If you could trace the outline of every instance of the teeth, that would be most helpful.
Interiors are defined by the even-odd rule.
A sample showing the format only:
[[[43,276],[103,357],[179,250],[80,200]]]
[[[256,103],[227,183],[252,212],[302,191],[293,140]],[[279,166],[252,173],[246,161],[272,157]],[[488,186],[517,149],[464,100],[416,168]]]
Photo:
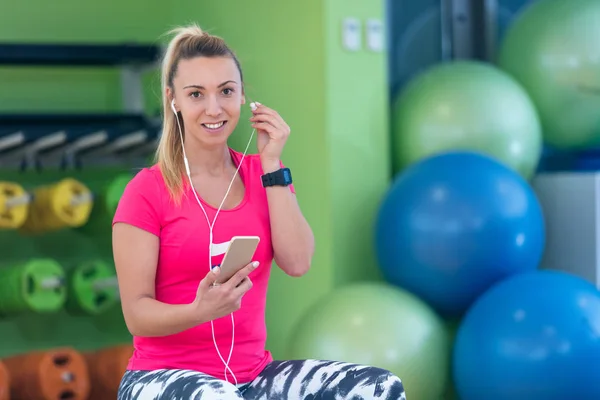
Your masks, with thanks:
[[[210,129],[217,129],[221,127],[224,123],[225,122],[219,122],[221,123],[213,124],[205,124],[203,125]]]

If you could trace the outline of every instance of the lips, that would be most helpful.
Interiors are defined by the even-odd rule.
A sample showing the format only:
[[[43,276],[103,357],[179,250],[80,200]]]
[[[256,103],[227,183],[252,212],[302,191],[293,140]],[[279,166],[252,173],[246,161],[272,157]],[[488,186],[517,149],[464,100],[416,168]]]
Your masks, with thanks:
[[[206,128],[212,130],[216,130],[222,127],[226,122],[227,121],[219,121],[221,122],[213,123],[203,123],[202,125]]]

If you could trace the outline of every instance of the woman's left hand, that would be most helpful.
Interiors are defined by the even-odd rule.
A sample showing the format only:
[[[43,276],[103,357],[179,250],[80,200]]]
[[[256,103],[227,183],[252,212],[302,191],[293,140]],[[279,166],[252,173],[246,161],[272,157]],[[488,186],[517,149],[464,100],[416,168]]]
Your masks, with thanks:
[[[282,152],[291,131],[290,128],[277,112],[259,103],[256,103],[257,107],[256,110],[252,111],[253,115],[250,119],[253,128],[255,128],[258,135],[257,140],[257,145],[259,154],[263,162],[280,162]]]

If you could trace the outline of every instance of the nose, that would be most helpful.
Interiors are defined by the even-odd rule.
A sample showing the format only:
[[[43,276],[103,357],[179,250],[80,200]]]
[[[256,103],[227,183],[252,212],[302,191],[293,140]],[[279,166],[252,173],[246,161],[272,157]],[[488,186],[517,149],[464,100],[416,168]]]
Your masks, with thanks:
[[[222,112],[222,108],[217,98],[213,96],[209,96],[206,107],[206,111],[205,111],[208,116],[217,116]]]

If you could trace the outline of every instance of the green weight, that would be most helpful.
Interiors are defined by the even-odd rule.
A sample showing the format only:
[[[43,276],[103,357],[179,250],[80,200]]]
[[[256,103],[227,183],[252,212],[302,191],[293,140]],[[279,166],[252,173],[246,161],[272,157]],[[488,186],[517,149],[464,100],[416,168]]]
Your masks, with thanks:
[[[94,193],[94,205],[88,222],[78,230],[91,234],[95,234],[99,232],[111,230],[111,222],[121,197],[127,185],[132,177],[130,174],[119,174],[100,183],[89,183]]]
[[[78,266],[71,271],[69,282],[69,293],[66,305],[67,312],[76,315],[94,315],[102,313],[119,301],[118,287],[114,270],[108,264],[101,261],[89,261]]]
[[[9,266],[0,269],[0,313],[5,316],[28,312],[43,313],[56,312],[64,306],[67,293],[65,287],[65,274],[61,265],[52,259],[33,259],[21,264]]]

